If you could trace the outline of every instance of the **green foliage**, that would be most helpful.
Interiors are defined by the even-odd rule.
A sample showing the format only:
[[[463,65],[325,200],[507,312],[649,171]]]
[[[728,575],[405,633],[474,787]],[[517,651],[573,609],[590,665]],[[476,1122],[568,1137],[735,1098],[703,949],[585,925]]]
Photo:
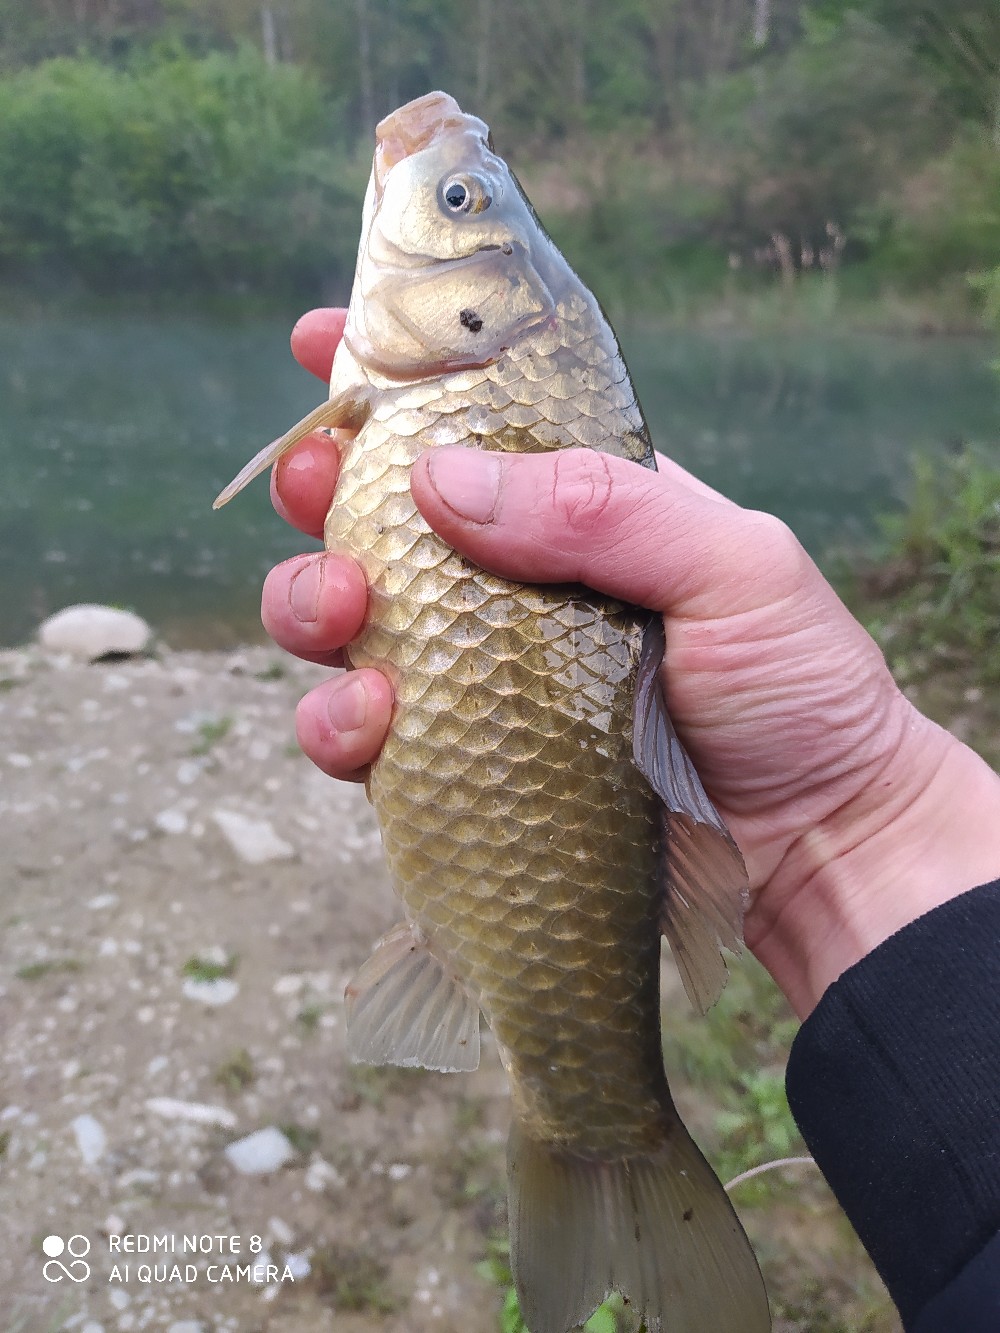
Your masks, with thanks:
[[[186,960],[181,970],[184,977],[201,982],[209,982],[223,978],[231,978],[236,972],[239,961],[238,955],[230,955],[223,960],[195,955]]]
[[[445,87],[491,123],[498,147],[525,176],[555,239],[611,307],[678,312],[755,297],[779,268],[787,287],[797,268],[858,263],[863,283],[960,293],[974,306],[964,274],[989,265],[998,252],[996,120],[1000,103],[1000,14],[993,0],[930,0],[914,9],[906,0],[642,0],[415,0],[407,5],[296,0],[296,5],[203,0],[142,4],[95,0],[0,1],[0,278],[97,290],[253,294],[257,301],[347,296],[374,124],[388,110],[434,87]]]
[[[965,272],[970,274],[994,264],[1000,251],[1000,150],[991,135],[978,128],[963,131],[943,154],[930,160],[909,180],[903,194],[890,202],[884,199],[878,213],[881,234],[875,237],[874,255],[883,271],[897,276],[910,286],[935,286],[942,273]]]
[[[249,47],[232,54],[214,53],[200,60],[178,53],[121,70],[90,60],[58,59],[17,73],[0,84],[0,270],[11,272],[60,260],[96,288],[181,280],[213,289],[243,285],[317,286],[329,272],[347,282],[357,225],[357,186],[343,154],[332,147],[333,116],[315,79],[287,65],[270,68]]]
[[[867,594],[879,601],[888,600],[887,612],[872,625],[898,675],[915,680],[949,668],[963,668],[974,680],[994,687],[1000,680],[1000,451],[967,448],[960,454],[942,459],[917,458],[910,501],[902,514],[884,520],[888,546],[867,581]]]
[[[819,249],[829,244],[829,223],[849,235],[863,207],[872,204],[932,147],[943,130],[932,95],[905,43],[857,15],[849,14],[841,24],[811,21],[801,41],[786,54],[709,83],[691,98],[692,113],[704,154],[712,153],[724,163],[728,180],[726,204],[714,220],[718,240],[743,249],[766,242],[776,233]]]
[[[478,1273],[501,1288],[503,1297],[498,1319],[499,1333],[531,1333],[522,1317],[509,1265],[509,1244],[506,1234],[493,1233],[487,1241],[487,1258],[478,1265]],[[624,1301],[617,1293],[613,1293],[582,1326],[582,1333],[632,1333],[636,1326],[635,1320],[628,1314]]]

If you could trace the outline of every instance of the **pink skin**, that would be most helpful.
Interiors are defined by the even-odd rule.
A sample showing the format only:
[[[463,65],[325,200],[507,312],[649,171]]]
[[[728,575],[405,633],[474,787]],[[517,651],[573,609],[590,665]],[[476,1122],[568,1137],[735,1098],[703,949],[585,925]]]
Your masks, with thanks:
[[[658,474],[587,450],[515,457],[450,449],[424,455],[413,468],[411,490],[422,513],[445,540],[485,567],[507,577],[536,582],[574,580],[663,613],[667,636],[667,690],[672,716],[708,788],[746,856],[753,892],[745,937],[801,1015],[808,1013],[831,981],[891,933],[941,902],[1000,874],[1000,780],[968,749],[917,712],[896,687],[874,642],[844,607],[789,530],[772,516],[739,508],[664,457]],[[348,558],[321,553],[288,560],[268,574],[262,598],[263,625],[282,648],[308,659],[337,666],[366,614],[366,584],[360,568]],[[393,707],[390,686],[378,672],[367,670],[333,678],[300,701],[297,734],[305,753],[324,771],[338,778],[361,779],[379,752]],[[307,438],[276,466],[271,484],[275,507],[286,520],[310,536],[320,536],[338,477],[338,444],[320,435]],[[326,380],[345,312],[321,310],[302,317],[292,335],[293,352],[304,366]]]

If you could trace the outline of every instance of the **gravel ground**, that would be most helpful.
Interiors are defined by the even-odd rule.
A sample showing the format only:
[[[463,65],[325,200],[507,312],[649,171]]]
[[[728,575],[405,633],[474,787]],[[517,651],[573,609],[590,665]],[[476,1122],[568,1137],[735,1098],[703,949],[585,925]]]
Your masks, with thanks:
[[[507,1114],[504,1080],[487,1039],[479,1073],[457,1076],[351,1068],[343,1052],[343,986],[398,915],[383,869],[377,830],[362,790],[333,782],[314,770],[293,745],[293,702],[325,673],[260,647],[227,654],[186,652],[86,665],[31,649],[0,652],[0,922],[0,1289],[5,1294],[2,1333],[163,1329],[184,1333],[230,1330],[494,1333],[498,1292],[474,1270],[497,1223]],[[226,1147],[264,1128],[272,1131],[230,1155]]]

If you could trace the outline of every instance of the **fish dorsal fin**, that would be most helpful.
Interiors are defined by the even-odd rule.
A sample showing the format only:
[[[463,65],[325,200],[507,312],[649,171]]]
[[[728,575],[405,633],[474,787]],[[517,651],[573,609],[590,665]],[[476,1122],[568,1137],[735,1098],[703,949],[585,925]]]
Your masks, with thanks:
[[[703,1013],[716,1002],[726,982],[727,971],[722,948],[739,955],[742,947],[742,922],[750,888],[742,856],[711,801],[678,737],[666,708],[659,672],[665,648],[661,618],[653,617],[644,635],[637,678],[633,738],[633,759],[663,803],[665,843],[664,887],[661,924],[691,1003]]]
[[[368,399],[353,388],[321,404],[282,436],[269,444],[244,466],[234,479],[220,492],[213,503],[213,509],[219,509],[231,500],[255,478],[278,460],[305,436],[322,427],[358,431],[366,421],[371,409]]]
[[[373,952],[345,993],[349,1057],[356,1062],[378,1065],[390,1064],[449,1072],[476,1070],[480,1059],[479,1006],[431,952],[422,936],[404,921],[379,940]]]

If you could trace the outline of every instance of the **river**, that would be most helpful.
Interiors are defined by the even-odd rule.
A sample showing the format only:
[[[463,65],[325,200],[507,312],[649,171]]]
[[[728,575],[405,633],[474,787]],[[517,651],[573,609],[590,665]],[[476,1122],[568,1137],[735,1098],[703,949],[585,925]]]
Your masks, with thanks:
[[[274,516],[261,480],[221,513],[210,511],[212,497],[251,455],[319,401],[323,388],[291,361],[284,318],[228,323],[189,317],[45,314],[0,321],[0,644],[22,643],[46,614],[77,600],[129,606],[148,618],[172,646],[223,646],[259,636],[259,586],[268,565],[309,545]],[[897,507],[905,496],[913,453],[954,448],[966,440],[1000,441],[999,386],[988,365],[996,350],[985,338],[641,333],[624,329],[621,339],[657,445],[740,503],[771,510],[789,522],[814,555],[871,538],[878,513]]]

